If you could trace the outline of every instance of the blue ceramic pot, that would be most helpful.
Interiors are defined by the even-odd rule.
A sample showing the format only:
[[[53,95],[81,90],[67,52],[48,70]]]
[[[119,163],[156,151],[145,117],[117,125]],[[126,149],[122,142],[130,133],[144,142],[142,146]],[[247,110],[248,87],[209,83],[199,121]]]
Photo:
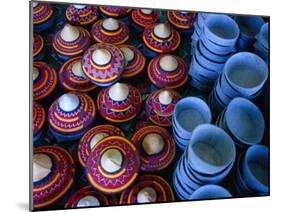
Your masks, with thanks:
[[[255,37],[259,32],[261,28],[261,27],[264,23],[264,21],[262,17],[260,16],[246,16],[240,15],[242,16],[238,16],[234,17],[234,19],[238,25],[240,30],[240,35],[238,40],[236,46],[239,51],[241,51],[249,49],[255,41],[256,40]]]
[[[268,168],[269,162],[269,151],[268,147],[261,145],[254,145],[250,147],[249,147],[243,159],[242,164],[242,176],[248,186],[253,190],[260,193],[264,193],[268,194],[269,190],[269,166]]]
[[[205,36],[215,43],[224,46],[235,46],[237,40],[239,36],[240,31],[238,26],[234,20],[228,16],[227,15],[217,14],[211,14],[206,17],[204,24],[205,23],[203,32]]]
[[[227,107],[225,114],[225,123],[228,129],[231,133],[238,141],[244,145],[254,145],[259,143],[263,140],[265,128],[265,123],[263,115],[257,106],[250,101],[244,98],[236,98],[231,101]]]
[[[248,52],[239,52],[230,57],[225,64],[224,68],[223,73],[227,80],[230,85],[243,96],[246,97],[251,96],[255,94],[261,90],[266,81],[268,77],[268,69],[267,65],[262,58],[252,53]]]
[[[208,106],[204,101],[197,97],[188,97],[182,99],[176,104],[173,115],[174,123],[177,129],[178,129],[177,132],[180,137],[185,138],[189,138],[194,128],[200,124],[205,123],[210,123],[212,118],[211,119],[211,114],[210,110]]]
[[[264,23],[261,28],[259,34],[256,36],[257,42],[258,40],[265,49],[269,49],[269,37],[268,39],[269,33],[269,25],[268,23]]]
[[[229,135],[222,129],[210,124],[202,124],[194,129],[191,137],[190,144],[188,147],[188,161],[191,167],[198,172],[201,173],[212,175],[219,173],[231,164],[235,160],[236,152],[235,146],[233,141]]]

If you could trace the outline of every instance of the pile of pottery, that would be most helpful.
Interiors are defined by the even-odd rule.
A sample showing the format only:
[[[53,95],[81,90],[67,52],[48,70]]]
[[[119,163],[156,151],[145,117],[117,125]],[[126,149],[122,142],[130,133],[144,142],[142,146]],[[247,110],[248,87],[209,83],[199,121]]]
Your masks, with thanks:
[[[268,69],[267,65],[262,58],[253,53],[247,52],[239,52],[230,57],[225,64],[223,71],[216,82],[214,87],[209,97],[209,104],[211,108],[214,115],[218,115],[230,102],[233,98],[238,97],[243,97],[249,99],[253,99],[257,97],[261,92],[266,81],[268,77]]]
[[[236,151],[234,143],[230,136],[225,131],[220,128],[210,124],[202,124],[195,128],[191,136],[190,143],[181,157],[178,162],[173,177],[173,186],[178,196],[182,200],[192,198],[192,194],[199,188],[207,184],[218,184],[229,174],[234,164],[236,155]],[[226,193],[221,197],[229,197],[230,193]],[[207,196],[201,196],[202,200]]]
[[[174,138],[177,145],[179,149],[183,151],[189,145],[193,130],[198,126],[205,123],[211,123],[212,119],[211,112],[208,106],[202,99],[195,97],[188,97],[183,99],[182,99],[176,104],[172,118],[172,129]]]
[[[198,36],[198,40],[193,45],[193,55],[192,60],[190,65],[189,74],[191,77],[190,84],[197,89],[203,91],[207,92],[211,90],[215,83],[223,68],[225,63],[230,56],[236,51],[235,47],[239,34],[239,27],[233,19],[226,15],[221,15],[209,14],[205,19],[202,24],[202,31]],[[199,19],[202,15],[199,14],[198,19]],[[194,33],[196,34],[196,30]]]
[[[246,147],[258,144],[262,142],[264,135],[265,127],[265,123],[263,115],[257,106],[250,101],[244,98],[239,97],[232,100],[223,112],[217,117],[216,125],[220,127],[226,131],[230,135],[234,141],[237,147],[242,148],[246,148]]]
[[[248,51],[252,48],[255,41],[256,41],[256,37],[258,34],[264,22],[263,18],[259,16],[250,16],[240,15],[242,16],[238,16],[234,17],[234,19],[238,25],[240,30],[240,34],[236,44],[236,47],[237,51]]]
[[[254,145],[249,147],[246,152],[239,157],[236,166],[236,171],[234,177],[234,185],[233,192],[238,196],[252,196],[256,194],[263,195],[269,193],[269,150],[267,146],[261,145]]]

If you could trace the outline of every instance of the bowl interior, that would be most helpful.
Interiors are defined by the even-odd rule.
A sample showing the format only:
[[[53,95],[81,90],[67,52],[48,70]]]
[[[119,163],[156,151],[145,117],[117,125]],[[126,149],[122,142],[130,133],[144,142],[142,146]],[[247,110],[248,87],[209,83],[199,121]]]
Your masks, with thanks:
[[[191,132],[197,126],[201,124],[210,122],[211,121],[211,117],[209,109],[207,105],[202,100],[198,99],[199,100],[195,99],[191,100],[190,98],[190,101],[186,101],[180,102],[179,103],[176,107],[177,107],[177,111],[176,118],[180,126],[187,131]]]
[[[207,17],[206,21],[206,25],[211,32],[217,36],[222,38],[225,39],[233,39],[237,37],[239,32],[238,31],[235,24],[237,24],[231,18],[227,16],[217,15],[211,15]]]
[[[228,127],[233,134],[244,141],[249,144],[254,144],[258,143],[262,140],[264,132],[264,121],[263,117],[261,113],[256,106],[251,103],[250,101],[238,98],[241,100],[233,101],[228,107],[228,109],[226,115],[226,119]]]
[[[235,147],[231,139],[224,131],[219,128],[216,128],[200,127],[201,129],[195,132],[191,139],[191,147],[196,156],[206,163],[215,166],[226,166],[232,161],[235,156]]]
[[[233,83],[240,87],[245,88],[253,88],[259,85],[264,82],[267,78],[267,69],[266,65],[262,59],[255,55],[251,53],[238,53],[230,58],[227,63],[226,68],[226,74],[229,80]]]
[[[265,151],[256,151],[251,154],[249,154],[248,163],[249,168],[255,178],[261,183],[266,186],[269,186],[269,176],[268,161],[269,163],[268,157],[268,153],[267,155]]]

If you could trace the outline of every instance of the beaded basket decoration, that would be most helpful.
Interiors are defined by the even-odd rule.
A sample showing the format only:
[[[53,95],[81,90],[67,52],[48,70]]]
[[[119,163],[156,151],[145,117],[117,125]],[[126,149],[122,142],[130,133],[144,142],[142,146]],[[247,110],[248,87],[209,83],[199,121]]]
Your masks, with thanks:
[[[157,12],[155,10],[151,10],[151,12],[145,13],[144,13],[142,9],[134,9],[131,14],[131,18],[134,24],[135,24],[142,29],[150,25],[156,24],[159,20],[159,16]]]
[[[41,132],[46,119],[46,114],[44,108],[39,103],[35,102],[33,104],[33,138],[41,137],[40,136]]]
[[[179,47],[181,41],[179,32],[178,32],[173,28],[170,26],[169,25],[171,32],[169,36],[170,37],[164,38],[157,37],[155,33],[154,32],[154,28],[159,24],[153,24],[155,25],[150,25],[146,27],[143,33],[143,40],[146,47],[154,52],[159,53],[167,53],[171,52],[175,50]]]
[[[83,71],[90,81],[95,84],[99,86],[107,86],[111,85],[117,81],[118,81],[124,69],[125,65],[125,57],[122,51],[117,47],[111,44],[105,44],[99,43],[93,45],[85,52],[83,56],[82,63]],[[93,57],[96,51],[97,55],[106,54],[108,61],[102,60],[102,62],[107,62],[103,64],[99,64],[95,61]]]
[[[137,75],[143,71],[146,63],[146,59],[143,55],[141,51],[137,48],[131,45],[123,44],[124,45],[120,45],[119,47],[122,51],[124,54],[126,62],[126,65],[123,72],[121,76],[121,78],[129,78]]]
[[[151,201],[156,202],[170,202],[175,200],[174,194],[172,189],[168,182],[166,180],[159,176],[153,175],[144,175],[139,177],[137,181],[133,187],[123,192],[120,197],[120,204],[126,205],[127,204],[146,203],[144,202],[138,202],[138,196],[141,191],[145,191],[142,189],[149,188],[150,188],[154,190],[156,195],[156,199],[152,200],[152,199],[149,201],[149,197],[147,202],[152,202]]]
[[[101,90],[98,96],[97,101],[97,106],[99,111],[103,118],[104,118],[109,121],[118,123],[125,122],[126,122],[133,119],[140,112],[141,108],[142,101],[142,97],[139,91],[134,86],[127,84],[126,85],[128,86],[129,90],[127,97],[123,100],[121,101],[117,101],[112,99],[109,94],[109,89],[111,88],[105,88]]]
[[[39,154],[43,154],[49,156],[52,162],[52,166],[51,171],[46,177],[39,181],[33,183],[33,199],[34,207],[38,209],[46,207],[51,205],[55,203],[59,200],[69,191],[73,184],[75,170],[74,167],[74,162],[70,154],[64,149],[58,146],[43,146],[41,147],[34,148],[34,155]]]
[[[86,167],[87,160],[90,154],[93,147],[100,141],[104,138],[110,136],[122,136],[124,137],[125,135],[122,130],[117,127],[113,126],[114,125],[102,124],[104,125],[99,125],[92,128],[86,132],[80,140],[78,147],[78,158],[80,163],[82,167]]]
[[[119,18],[123,17],[127,15],[131,12],[132,9],[131,8],[121,7],[104,6],[100,6],[99,8],[102,14],[104,14],[106,16],[110,17]]]
[[[74,193],[65,204],[65,208],[75,208],[80,207],[79,205],[79,201],[84,198],[88,196],[91,196],[96,198],[101,206],[108,205],[116,205],[117,203],[115,196],[108,196],[94,190],[93,189],[91,186],[84,186]],[[84,207],[94,206],[93,205],[89,205],[88,205]]]
[[[33,36],[33,60],[35,61],[42,60],[44,56],[44,41],[42,37],[41,36],[41,35],[34,33]]]
[[[90,81],[85,75],[83,72],[82,65],[82,56],[78,56],[71,59],[65,62],[60,69],[59,74],[59,80],[62,86],[66,89],[70,91],[90,92],[90,91],[94,90],[97,86],[90,82]]]
[[[33,97],[35,101],[43,99],[50,95],[54,90],[57,84],[58,79],[57,78],[57,74],[55,69],[46,63],[44,62],[38,61],[33,63]]]
[[[147,69],[148,76],[152,84],[159,88],[169,88],[174,89],[179,88],[185,84],[187,82],[188,78],[188,66],[183,59],[178,56],[167,54],[162,54],[150,61],[150,62]],[[161,68],[160,62],[162,58],[174,61],[176,65],[170,69],[166,71],[162,66]]]
[[[174,109],[176,104],[180,99],[181,98],[180,94],[175,91],[171,89],[160,89],[149,95],[149,96],[146,101],[146,114],[150,121],[159,126],[167,127],[172,125],[172,117]],[[163,99],[165,95],[168,99]]]
[[[140,155],[141,163],[141,170],[145,172],[157,172],[164,169],[170,165],[173,161],[175,156],[176,150],[176,146],[172,136],[169,132],[169,131],[164,128],[158,126],[152,125],[142,128],[136,132],[135,133],[131,139],[132,142],[136,147]],[[144,141],[148,135],[155,135],[155,134],[160,136],[162,139],[163,144],[164,142],[163,148],[158,152],[154,154],[148,154],[144,148]],[[152,145],[152,140],[147,139],[149,140],[146,141]],[[154,143],[156,144],[154,145],[158,144],[160,143]]]
[[[170,23],[171,24],[178,29],[183,30],[189,30],[193,28],[193,25],[195,21],[196,17],[196,13],[190,12],[172,11],[167,11],[167,17]]]
[[[82,135],[93,123],[95,119],[96,115],[96,108],[94,102],[87,94],[75,92],[71,92],[64,94],[52,103],[49,109],[48,114],[48,123],[51,130],[54,135],[59,135],[68,136],[71,140],[79,139]],[[75,135],[79,135],[76,139]]]
[[[91,24],[97,20],[98,16],[98,8],[93,6],[79,5],[70,5],[66,10],[65,14],[68,22],[74,25],[78,25],[82,26],[86,25]]]
[[[117,136],[109,136],[101,141],[97,144],[93,148],[87,162],[87,166],[86,173],[88,179],[92,186],[98,190],[104,193],[113,194],[119,193],[123,191],[133,184],[138,175],[140,165],[140,161],[138,153],[134,145],[130,141],[123,137]],[[108,151],[112,151],[117,152],[121,158],[121,161],[118,161],[118,169],[110,173],[102,163],[104,156]],[[112,160],[111,164],[116,164],[116,162]],[[108,162],[110,158],[106,161]]]
[[[34,2],[33,5],[33,23],[34,31],[37,33],[39,33],[49,28],[52,24],[54,20],[55,16],[53,7],[49,4],[46,4]]]
[[[129,30],[126,24],[123,22],[119,20],[113,19],[109,19],[113,21],[113,22],[117,22],[118,26],[113,30],[109,30],[105,28],[103,24],[108,20],[106,19],[102,19],[93,24],[93,25],[91,29],[91,34],[94,40],[99,43],[108,43],[117,45],[122,44],[127,42],[129,38]]]
[[[72,57],[81,55],[85,50],[87,50],[91,43],[91,37],[89,32],[85,29],[81,27],[75,26],[71,26],[67,24],[68,25],[64,25],[68,27],[76,28],[79,30],[79,34],[77,38],[73,41],[66,41],[62,38],[61,33],[64,28],[56,33],[53,39],[52,45],[54,49],[62,60],[67,60]]]

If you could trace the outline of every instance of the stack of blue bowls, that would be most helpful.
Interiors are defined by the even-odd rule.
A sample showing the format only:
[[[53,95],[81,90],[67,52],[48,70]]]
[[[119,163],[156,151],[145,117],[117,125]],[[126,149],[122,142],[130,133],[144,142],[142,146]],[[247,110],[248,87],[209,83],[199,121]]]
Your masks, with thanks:
[[[194,32],[191,38],[192,38],[192,45],[191,43],[192,49],[194,49],[196,43],[200,38],[201,34],[203,30],[204,24],[206,17],[210,14],[206,13],[198,13],[197,18],[194,24]]]
[[[216,125],[224,129],[232,138],[235,143],[237,148],[244,149],[250,146],[258,144],[262,142],[264,136],[265,128],[265,123],[264,118],[262,113],[256,105],[249,100],[241,97],[238,97],[233,99],[222,113],[217,117]]]
[[[216,117],[230,102],[230,101],[236,97],[243,97],[249,99],[253,99],[257,97],[261,92],[266,81],[268,77],[268,69],[267,65],[262,58],[253,53],[247,52],[239,52],[230,57],[225,64],[223,71],[218,78],[212,91],[209,96],[209,105],[212,111],[213,116]]]
[[[256,40],[256,37],[265,21],[263,19],[261,16],[254,16],[238,15],[240,16],[235,16],[234,19],[238,25],[240,30],[240,34],[238,40],[236,44],[236,47],[237,51],[246,51],[251,50],[253,45]]]
[[[189,200],[204,200],[215,199],[224,198],[228,198],[232,197],[231,193],[226,189],[221,186],[217,185],[209,184],[200,187],[197,189],[190,195]]]
[[[189,74],[191,78],[190,85],[202,91],[210,91],[223,68],[225,63],[230,56],[236,51],[235,46],[240,33],[239,28],[235,21],[227,15],[217,14],[208,14],[204,22],[201,34],[200,33],[198,41],[193,42],[193,55],[192,60],[190,65]]]
[[[241,155],[240,156],[236,165],[236,172],[234,172],[235,176],[234,180],[233,191],[236,196],[243,196],[264,195],[269,195],[269,150],[267,146],[261,145],[253,145],[248,148],[245,154]]]
[[[211,114],[211,112],[207,104],[201,99],[197,97],[188,97],[181,99],[176,105],[173,113],[172,120],[172,124],[173,136],[176,143],[179,149],[183,151],[189,143],[193,129],[194,129],[199,125],[205,123],[211,123],[212,119]]]
[[[254,45],[255,50],[255,54],[256,53],[265,60],[268,65],[269,61],[269,25],[270,24],[266,23],[261,27],[261,29],[259,33],[256,37],[256,41]]]
[[[208,124],[202,124],[195,128],[190,139],[190,143],[179,160],[173,174],[173,186],[179,199],[184,200],[189,199],[193,192],[202,186],[208,184],[218,184],[228,175],[232,168],[235,161],[236,151],[234,143],[230,136],[222,129],[214,125]]]

